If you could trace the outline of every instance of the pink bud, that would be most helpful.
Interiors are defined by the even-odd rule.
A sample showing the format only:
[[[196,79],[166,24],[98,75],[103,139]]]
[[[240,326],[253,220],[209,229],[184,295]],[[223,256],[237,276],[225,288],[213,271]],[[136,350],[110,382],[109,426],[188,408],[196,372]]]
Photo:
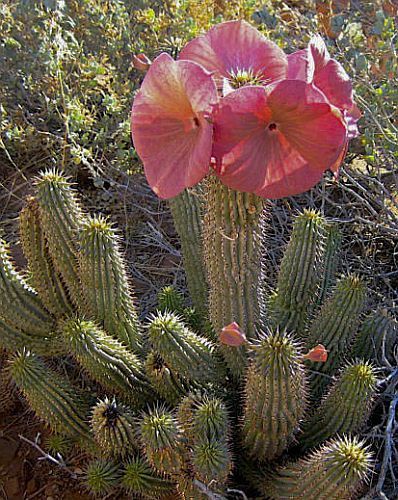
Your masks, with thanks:
[[[140,71],[144,71],[146,72],[149,68],[152,62],[146,55],[142,53],[143,54],[133,55],[132,62],[132,64],[134,68]]]
[[[221,331],[219,338],[220,342],[226,345],[235,347],[240,346],[247,341],[245,333],[244,333],[236,322],[232,322],[232,323],[224,327]]]
[[[318,344],[318,345],[311,349],[310,350],[307,354],[303,355],[303,358],[315,362],[326,362],[328,357],[328,352],[325,347],[321,344]]]

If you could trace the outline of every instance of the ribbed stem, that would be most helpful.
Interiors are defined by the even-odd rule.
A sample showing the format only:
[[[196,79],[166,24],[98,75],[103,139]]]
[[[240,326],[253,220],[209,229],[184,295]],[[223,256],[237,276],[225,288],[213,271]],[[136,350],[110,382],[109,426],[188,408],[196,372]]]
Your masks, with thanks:
[[[40,336],[45,336],[54,329],[54,321],[39,298],[35,290],[30,287],[22,276],[16,269],[11,259],[8,245],[4,241],[0,239],[0,317],[12,328],[19,329],[29,334]]]
[[[91,442],[89,427],[86,423],[88,411],[88,397],[80,393],[79,389],[71,385],[69,381],[52,370],[47,366],[36,356],[26,351],[21,351],[10,358],[10,373],[16,385],[21,391],[36,414],[55,432],[59,432],[72,437],[81,438],[85,441]]]
[[[318,344],[323,344],[328,351],[327,362],[312,363],[311,367],[314,371],[311,380],[312,395],[316,398],[321,394],[330,381],[330,376],[334,375],[346,355],[355,336],[356,330],[366,297],[366,287],[363,281],[355,275],[348,275],[339,281],[333,294],[323,306],[319,314],[310,326],[307,339],[307,347],[311,348]]]
[[[315,446],[336,434],[342,435],[359,431],[366,422],[369,416],[376,391],[377,380],[375,370],[371,365],[365,362],[358,362],[344,366],[340,375],[309,421],[303,427],[304,433],[300,440],[303,450]]]
[[[44,335],[38,335],[26,333],[20,329],[10,325],[0,316],[0,347],[12,352],[26,348],[41,356],[55,356],[65,352],[65,347],[61,337],[57,333],[50,332]]]
[[[207,179],[206,212],[204,219],[204,253],[209,285],[209,309],[212,325],[217,335],[225,325],[236,321],[250,340],[256,337],[256,327],[259,317],[259,287],[261,283],[261,252],[264,200],[253,194],[237,192],[226,187],[214,175]],[[238,377],[244,373],[245,365],[245,347],[237,347],[222,346],[222,352],[233,374]]]
[[[48,243],[48,248],[56,269],[60,274],[68,289],[72,301],[79,307],[81,300],[81,293],[77,261],[78,249],[78,234],[84,219],[84,215],[77,200],[76,194],[67,178],[57,171],[50,170],[41,174],[37,181],[37,194],[40,207],[41,221],[44,233]]]
[[[293,440],[304,414],[307,404],[307,383],[298,345],[288,334],[268,333],[253,347],[254,353],[254,359],[248,370],[245,388],[244,411],[242,431],[243,444],[250,456],[261,461],[269,461],[280,455]]]
[[[272,297],[272,305],[270,309],[271,323],[281,330],[293,331],[302,337],[310,305],[314,303],[319,279],[319,274],[322,268],[325,239],[325,220],[319,213],[313,210],[304,210],[294,221],[292,233],[281,263],[278,279],[276,292]]]
[[[189,384],[187,380],[174,373],[159,354],[155,352],[149,352],[146,359],[145,368],[146,374],[153,387],[160,396],[168,403],[174,407],[182,397],[188,392]]]
[[[111,400],[105,398],[104,400],[100,400],[94,407],[92,411],[91,422],[90,422],[95,441],[105,456],[122,457],[127,455],[138,448],[134,418],[130,409],[124,405],[115,401],[115,399]]]
[[[70,313],[72,310],[67,291],[58,274],[54,268],[53,262],[50,256],[47,243],[45,239],[40,220],[40,210],[37,200],[31,197],[20,214],[20,233],[22,246],[24,254],[28,262],[29,278],[30,282],[37,291],[46,308],[57,317]]]
[[[169,203],[175,227],[181,242],[181,249],[188,288],[193,304],[198,312],[205,317],[207,314],[207,301],[208,289],[203,258],[202,231],[202,215],[204,203],[202,189],[198,187],[186,189],[176,197],[170,200]]]
[[[188,329],[175,314],[167,313],[159,313],[153,317],[148,327],[148,336],[150,344],[155,352],[160,355],[174,375],[190,380],[201,382],[214,381],[222,375],[221,367],[217,359],[214,346],[211,342]]]
[[[8,356],[5,351],[0,350],[0,415],[9,412],[15,405],[17,400],[17,396],[15,386],[12,382],[10,372],[8,369]]]
[[[139,424],[139,433],[141,446],[150,464],[160,473],[173,474],[178,474],[183,464],[183,447],[181,439],[182,437],[178,424],[173,413],[159,407],[151,410],[147,413],[143,414]]]
[[[372,469],[372,457],[366,446],[355,438],[338,438],[306,458],[301,459],[284,467],[280,467],[266,480],[258,485],[261,492],[269,498],[274,500],[285,499],[316,500],[324,499],[337,500],[345,500],[358,498],[355,494],[369,475]]]
[[[323,271],[320,283],[318,296],[316,300],[316,306],[321,306],[328,296],[328,294],[335,284],[336,280],[336,275],[338,267],[339,253],[340,244],[342,239],[342,236],[337,225],[328,223],[326,230],[326,236],[325,249],[323,263]]]
[[[386,311],[378,311],[368,315],[362,323],[357,336],[352,347],[351,356],[369,360],[382,361],[383,353],[387,359],[393,358],[393,350],[396,340],[398,332],[398,322],[390,316]]]
[[[142,340],[139,328],[138,316],[133,301],[133,297],[129,285],[125,266],[118,245],[118,238],[113,228],[101,217],[93,217],[86,220],[82,226],[80,237],[80,248],[79,255],[80,275],[86,314],[101,324],[108,333],[116,337],[130,349],[136,352],[142,351]]]
[[[83,368],[87,370],[91,377],[96,380],[109,390],[117,392],[125,399],[137,405],[142,404],[154,394],[143,371],[143,364],[134,353],[128,350],[125,346],[89,321],[77,320],[70,320],[61,327],[64,338],[72,353]]]

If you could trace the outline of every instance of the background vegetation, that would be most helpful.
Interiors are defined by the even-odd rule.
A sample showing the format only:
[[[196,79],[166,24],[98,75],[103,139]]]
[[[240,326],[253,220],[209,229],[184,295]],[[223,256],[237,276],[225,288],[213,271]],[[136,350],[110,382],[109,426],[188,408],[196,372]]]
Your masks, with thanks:
[[[179,1],[97,0],[8,0],[0,5],[0,230],[12,244],[18,241],[16,218],[24,196],[30,192],[33,176],[46,166],[62,167],[76,182],[87,207],[111,217],[124,231],[124,247],[136,290],[140,296],[143,315],[153,308],[157,290],[164,284],[174,283],[184,289],[178,244],[167,207],[152,194],[145,182],[130,139],[129,113],[132,100],[143,76],[131,66],[132,55],[143,51],[152,58],[164,50],[175,56],[187,41],[217,22],[244,17],[288,52],[304,47],[313,32],[321,32],[331,52],[344,66],[353,79],[358,102],[363,114],[360,124],[361,136],[352,142],[338,183],[329,177],[309,194],[270,204],[269,237],[267,251],[270,263],[270,284],[275,278],[275,272],[291,226],[291,215],[301,206],[320,208],[327,216],[339,221],[343,231],[342,270],[359,271],[367,277],[375,302],[384,296],[384,308],[396,313],[398,294],[397,248],[398,210],[397,160],[398,156],[398,63],[397,4],[395,0],[327,0],[323,1],[235,0],[183,0]],[[379,461],[383,459],[389,405],[394,400],[395,386],[388,385],[384,424],[368,431],[380,448]],[[16,427],[10,417],[5,435]],[[394,424],[390,430],[390,438],[396,430]]]

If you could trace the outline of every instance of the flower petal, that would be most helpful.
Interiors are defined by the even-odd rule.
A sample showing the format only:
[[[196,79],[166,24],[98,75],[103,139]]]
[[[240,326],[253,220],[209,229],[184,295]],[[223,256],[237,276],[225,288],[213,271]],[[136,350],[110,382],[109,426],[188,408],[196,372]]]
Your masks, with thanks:
[[[301,193],[311,188],[321,179],[323,172],[333,166],[341,156],[346,142],[346,130],[339,112],[330,106],[321,92],[305,82],[297,80],[285,80],[266,90],[260,87],[244,87],[230,94],[222,99],[214,114],[214,122],[215,128],[213,153],[217,162],[216,172],[225,184],[236,190],[254,192],[263,197],[278,198]]]
[[[241,20],[221,23],[213,27],[204,35],[189,42],[181,52],[179,58],[195,61],[203,66],[208,70],[213,72],[221,85],[223,77],[228,77],[231,72],[236,72],[240,70],[252,70],[254,74],[260,75],[264,81],[271,82],[285,77],[287,69],[287,58],[283,51],[274,43],[268,40],[257,30],[245,21]]]
[[[285,80],[276,85],[274,89],[270,94],[267,101],[272,113],[272,119],[278,124],[278,128],[290,145],[296,149],[306,161],[314,167],[324,171],[334,164],[339,157],[346,141],[346,129],[342,115],[337,109],[330,105],[321,92],[313,86],[297,80]]]
[[[188,61],[175,61],[167,54],[161,54],[151,65],[141,87],[134,101],[131,117],[132,134],[135,147],[144,164],[144,169],[148,182],[154,191],[162,198],[169,198],[177,195],[185,188],[193,185],[200,181],[208,172],[212,145],[212,127],[205,118],[217,101],[217,92],[212,76],[196,63]]]

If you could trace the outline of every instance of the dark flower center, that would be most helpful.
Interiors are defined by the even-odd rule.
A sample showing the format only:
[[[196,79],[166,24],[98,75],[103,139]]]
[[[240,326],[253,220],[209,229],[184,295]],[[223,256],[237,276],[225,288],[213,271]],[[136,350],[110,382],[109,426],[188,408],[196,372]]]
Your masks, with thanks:
[[[196,127],[199,127],[200,125],[199,119],[196,117],[194,117],[193,120]]]
[[[269,130],[272,131],[276,130],[277,129],[277,125],[274,123],[270,123],[268,127]]]

